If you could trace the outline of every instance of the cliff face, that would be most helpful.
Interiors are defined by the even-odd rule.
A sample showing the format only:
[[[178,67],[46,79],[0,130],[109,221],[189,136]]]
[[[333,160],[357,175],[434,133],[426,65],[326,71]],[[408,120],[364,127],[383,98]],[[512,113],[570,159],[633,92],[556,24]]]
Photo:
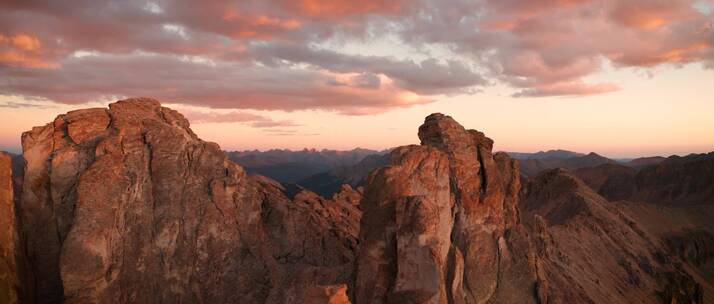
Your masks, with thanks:
[[[615,204],[603,198],[572,174],[560,169],[545,172],[531,180],[521,189],[518,164],[504,154],[491,154],[492,141],[478,131],[466,130],[448,116],[432,113],[418,130],[421,144],[396,148],[391,154],[390,165],[376,170],[369,177],[360,206],[363,210],[354,295],[354,303],[703,303],[705,292],[711,292],[708,259],[711,238],[709,232],[701,231],[673,234],[679,226],[660,227],[657,232],[637,224],[639,214],[629,212],[627,201]],[[649,208],[652,217],[666,215],[656,208]],[[600,182],[598,174],[590,176],[593,183]]]
[[[23,134],[23,147],[26,164],[20,215],[23,225],[23,236],[27,243],[27,255],[33,302],[54,303],[64,298],[64,303],[155,303],[159,302],[234,303],[290,302],[300,298],[307,286],[348,283],[356,232],[343,228],[357,225],[359,214],[337,220],[330,218],[327,212],[291,201],[276,187],[247,177],[242,168],[230,161],[216,144],[201,141],[189,128],[188,122],[179,114],[150,99],[130,99],[111,104],[109,109],[80,110],[61,115],[52,123]]]
[[[20,278],[18,275],[18,243],[17,226],[15,214],[14,200],[13,181],[12,159],[10,155],[0,151],[0,303],[17,303],[20,298]]]
[[[492,154],[493,141],[478,131],[465,129],[451,118],[441,114],[430,114],[418,131],[421,144],[396,148],[389,154],[389,164],[370,173],[364,188],[345,186],[329,200],[296,185],[280,183],[258,175],[250,175],[229,160],[216,144],[200,141],[182,116],[150,99],[127,99],[110,105],[108,109],[87,109],[61,115],[53,122],[23,134],[24,161],[12,171],[10,158],[0,154],[0,301],[31,303],[340,303],[456,303],[702,303],[713,290],[714,208],[709,199],[710,188],[686,172],[709,172],[707,165],[678,171],[669,189],[687,189],[688,197],[700,198],[703,203],[662,205],[606,200],[569,172],[553,169],[521,184],[519,164],[503,153]],[[611,170],[604,166],[577,172],[591,184],[606,190]],[[668,176],[671,169],[656,172]]]
[[[377,170],[370,175],[361,204],[364,214],[361,229],[355,295],[356,303],[481,303],[489,301],[503,301],[509,297],[517,299],[530,299],[528,277],[534,275],[527,262],[527,246],[515,227],[518,221],[517,201],[520,184],[517,164],[505,155],[491,155],[492,141],[479,132],[465,129],[448,116],[431,114],[419,130],[420,146],[406,146],[395,149],[391,154],[391,165]],[[519,273],[517,277],[509,277],[510,273]],[[512,239],[506,234],[511,231]]]

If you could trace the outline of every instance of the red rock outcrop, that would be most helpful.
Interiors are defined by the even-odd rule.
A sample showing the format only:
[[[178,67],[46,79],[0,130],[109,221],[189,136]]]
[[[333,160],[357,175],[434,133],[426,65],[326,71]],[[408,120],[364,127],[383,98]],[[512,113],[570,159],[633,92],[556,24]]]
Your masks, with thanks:
[[[18,303],[21,296],[20,285],[20,278],[18,275],[18,265],[17,256],[18,238],[14,202],[13,179],[12,160],[10,155],[0,151],[0,303]]]
[[[492,140],[475,130],[466,130],[450,117],[440,114],[431,114],[419,130],[420,146],[406,146],[395,149],[391,154],[391,165],[377,170],[370,175],[361,204],[364,212],[361,229],[355,292],[355,303],[477,303],[504,301],[508,298],[529,299],[529,274],[535,279],[527,261],[528,243],[516,229],[511,240],[507,235],[518,222],[517,206],[520,183],[517,163],[504,154],[492,155]],[[518,277],[510,278],[510,273],[517,273]],[[514,247],[524,247],[514,252]]]
[[[421,144],[396,148],[392,151],[390,165],[376,170],[369,176],[360,205],[363,211],[353,301],[358,303],[702,303],[711,281],[708,271],[710,230],[675,237],[667,231],[677,230],[676,225],[656,231],[637,225],[638,214],[627,211],[628,202],[610,203],[572,174],[560,169],[546,172],[531,180],[521,189],[518,164],[503,153],[491,154],[492,141],[478,131],[466,130],[448,116],[432,113],[418,131]],[[650,207],[653,217],[667,215]],[[695,224],[694,228],[708,229],[712,224]],[[597,175],[590,182],[599,183]]]
[[[342,184],[340,191],[336,193],[332,196],[332,200],[335,201],[345,202],[350,204],[354,206],[358,206],[363,196],[363,187],[354,188],[348,184]]]
[[[150,99],[128,99],[111,104],[108,109],[93,109],[74,111],[57,117],[54,122],[23,134],[23,147],[26,164],[22,199],[19,210],[31,278],[33,298],[29,303],[109,303],[289,303],[302,298],[309,286],[343,284],[349,283],[356,238],[359,216],[334,218],[329,208],[292,202],[276,187],[248,177],[240,167],[229,160],[216,144],[201,141],[190,129],[188,121],[179,114]]]
[[[493,141],[478,131],[467,130],[446,115],[430,114],[418,131],[421,144],[393,149],[389,165],[371,172],[364,190],[345,186],[329,200],[294,184],[282,184],[261,176],[246,174],[241,167],[231,162],[216,144],[200,141],[182,116],[151,99],[128,99],[110,105],[108,109],[79,110],[58,116],[54,122],[23,134],[24,176],[14,191],[8,158],[0,156],[0,269],[0,300],[20,299],[26,303],[322,303],[360,303],[702,303],[714,287],[711,263],[714,234],[710,186],[681,172],[708,172],[709,166],[655,173],[668,175],[668,198],[688,188],[687,197],[700,199],[697,204],[658,205],[623,201],[609,202],[565,170],[548,171],[521,185],[519,164],[503,153],[492,153]],[[607,182],[599,170],[583,176],[603,190]],[[12,273],[8,257],[15,257]]]

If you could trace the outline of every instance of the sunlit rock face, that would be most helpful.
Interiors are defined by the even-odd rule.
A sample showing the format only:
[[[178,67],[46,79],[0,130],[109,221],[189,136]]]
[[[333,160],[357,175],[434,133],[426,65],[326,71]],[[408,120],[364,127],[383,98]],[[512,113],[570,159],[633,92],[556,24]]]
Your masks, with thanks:
[[[349,216],[334,218],[328,211],[338,207],[293,202],[284,195],[280,187],[246,175],[242,168],[228,160],[218,145],[200,140],[190,129],[188,121],[177,112],[161,106],[157,100],[139,98],[119,101],[107,108],[80,110],[58,116],[53,122],[25,133],[22,138],[26,170],[19,213],[27,246],[28,271],[31,275],[33,301],[41,303],[117,303],[286,303],[303,297],[307,287],[349,283],[360,212],[349,203],[342,204],[354,212]]]
[[[480,303],[512,297],[526,301],[534,299],[529,294],[529,278],[535,278],[526,258],[527,244],[515,227],[518,222],[517,205],[520,187],[518,165],[504,154],[491,154],[493,141],[477,131],[465,129],[450,117],[440,114],[431,114],[419,129],[421,145],[396,148],[391,155],[391,165],[373,172],[365,188],[365,196],[361,203],[364,213],[361,230],[355,296],[357,303],[380,303],[393,302],[416,303]],[[519,276],[509,277],[515,271]]]
[[[627,215],[618,209],[630,206],[629,202],[609,203],[568,171],[560,169],[548,171],[525,182],[522,188],[518,164],[503,153],[492,154],[493,141],[478,131],[465,129],[448,116],[432,113],[418,130],[422,145],[405,146],[394,149],[388,166],[375,170],[369,177],[360,206],[363,211],[353,299],[355,303],[656,303],[703,303],[704,287],[696,278],[707,281],[706,267],[697,266],[711,239],[705,231],[671,236],[665,231],[680,229],[674,226],[659,226],[657,232],[669,238],[664,239],[636,223],[638,214]],[[666,212],[649,207],[649,217],[667,217]],[[688,265],[687,271],[677,265]]]
[[[714,246],[713,207],[706,199],[710,187],[693,187],[704,191],[697,204],[651,204],[646,202],[608,201],[566,169],[549,170],[529,179],[520,179],[519,164],[503,153],[492,153],[493,141],[478,131],[465,129],[447,115],[431,114],[419,129],[420,144],[393,149],[388,165],[372,171],[364,188],[343,187],[329,199],[294,184],[282,184],[263,176],[246,174],[242,168],[229,160],[216,144],[201,141],[191,130],[185,117],[149,98],[121,100],[105,108],[74,111],[57,117],[53,122],[24,133],[22,161],[0,154],[0,300],[4,303],[502,303],[701,303],[712,290],[711,253]],[[584,175],[591,185],[603,179],[600,171]],[[684,172],[679,161],[663,172]]]
[[[21,279],[18,272],[18,260],[19,246],[14,203],[12,156],[0,151],[0,303],[18,303],[21,297],[20,283]]]

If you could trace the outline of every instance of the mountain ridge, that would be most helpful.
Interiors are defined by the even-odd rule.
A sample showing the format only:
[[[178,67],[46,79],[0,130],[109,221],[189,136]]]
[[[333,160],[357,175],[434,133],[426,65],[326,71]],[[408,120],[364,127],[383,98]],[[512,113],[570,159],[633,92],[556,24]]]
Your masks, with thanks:
[[[203,141],[191,130],[187,120],[180,114],[147,97],[117,101],[106,108],[79,110],[60,115],[52,122],[23,133],[23,159],[0,156],[0,212],[16,222],[2,225],[0,261],[16,255],[16,273],[0,268],[0,286],[9,286],[8,293],[0,293],[0,300],[11,303],[161,302],[262,303],[613,303],[709,303],[714,289],[714,202],[712,195],[714,153],[670,158],[642,169],[630,168],[594,153],[563,159],[544,158],[536,160],[545,165],[565,164],[571,168],[544,169],[529,178],[520,173],[523,162],[492,150],[494,141],[479,131],[466,129],[448,115],[436,113],[427,116],[417,132],[421,143],[398,147],[383,156],[374,156],[376,168],[345,169],[353,182],[368,172],[361,189],[345,184],[329,198],[303,187],[247,172],[215,144]],[[622,175],[636,186],[634,192],[618,200],[608,198],[606,184],[629,185],[613,177]]]

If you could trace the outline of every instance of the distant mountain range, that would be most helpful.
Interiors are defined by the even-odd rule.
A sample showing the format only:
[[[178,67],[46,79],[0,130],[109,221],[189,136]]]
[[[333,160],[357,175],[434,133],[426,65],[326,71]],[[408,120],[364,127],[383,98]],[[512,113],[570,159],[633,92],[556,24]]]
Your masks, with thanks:
[[[578,157],[586,155],[581,153],[565,150],[561,150],[559,149],[557,150],[540,151],[534,153],[512,152],[506,152],[510,156],[515,159],[521,160],[530,159],[538,159],[561,158],[571,158]]]
[[[280,182],[295,183],[305,179],[316,174],[324,173],[339,167],[346,167],[355,165],[369,155],[377,155],[386,153],[386,151],[379,151],[358,148],[346,151],[305,149],[296,151],[280,149],[276,149],[265,151],[251,150],[253,151],[239,151],[227,152],[229,158],[233,161],[242,166],[250,173],[254,173],[266,176]]]
[[[622,200],[643,201],[662,204],[699,204],[709,202],[714,196],[714,152],[706,154],[692,154],[683,157],[677,156],[671,156],[655,164],[643,167],[629,166],[618,164],[605,164],[576,170],[576,175],[602,196],[610,200]]]
[[[550,150],[532,153],[506,152],[512,157],[519,160],[521,168],[521,174],[526,177],[534,176],[545,170],[559,168],[574,170],[582,168],[591,167],[607,164],[614,165],[620,165],[636,169],[640,169],[648,166],[655,165],[666,159],[660,156],[621,160],[610,159],[593,152],[585,154],[564,150]]]
[[[330,197],[341,189],[341,184],[349,184],[354,187],[362,185],[370,172],[376,168],[386,165],[389,160],[388,150],[378,151],[358,148],[346,151],[305,149],[296,151],[282,150],[228,152],[229,158],[244,167],[248,172],[263,175],[283,183],[292,183],[308,189],[326,197]],[[558,149],[532,153],[514,152],[505,152],[519,162],[521,175],[525,177],[531,177],[546,170],[558,168],[574,170],[608,164],[615,166],[621,166],[638,170],[645,167],[657,164],[666,159],[662,157],[647,157],[621,161],[610,159],[593,152],[586,154],[565,150]]]
[[[297,182],[300,185],[326,197],[330,197],[335,193],[340,191],[343,184],[348,184],[354,187],[362,186],[370,172],[376,168],[388,165],[389,161],[389,153],[369,155],[356,164],[349,166],[340,166],[326,172],[315,174]]]

